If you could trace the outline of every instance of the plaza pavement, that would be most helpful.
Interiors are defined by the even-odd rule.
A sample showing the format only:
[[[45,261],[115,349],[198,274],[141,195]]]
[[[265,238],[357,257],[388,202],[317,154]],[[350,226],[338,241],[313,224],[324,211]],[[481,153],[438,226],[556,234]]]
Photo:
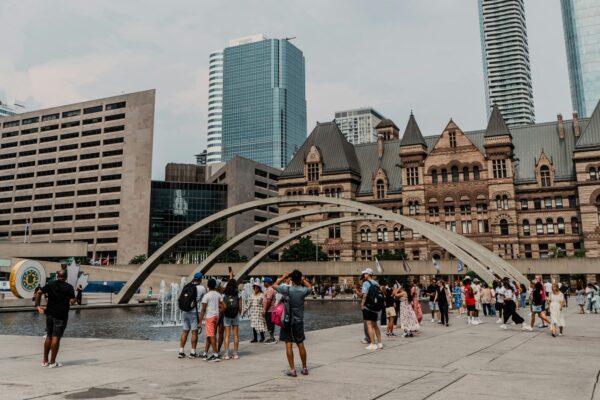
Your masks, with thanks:
[[[359,342],[362,330],[361,324],[307,333],[307,342],[310,376],[294,378],[282,376],[286,363],[282,344],[268,346],[243,342],[241,346],[240,359],[211,364],[199,360],[177,359],[178,344],[173,342],[81,339],[64,338],[60,356],[65,365],[57,370],[41,368],[42,339],[38,337],[0,336],[0,400],[19,399],[268,399],[450,399],[465,398],[481,400],[492,399],[537,399],[600,400],[600,315],[576,315],[574,306],[567,308],[566,337],[552,338],[546,329],[525,333],[512,324],[507,331],[501,331],[493,319],[485,319],[485,324],[469,327],[460,319],[452,317],[449,329],[425,320],[421,335],[413,338],[386,340],[384,350],[369,352]]]

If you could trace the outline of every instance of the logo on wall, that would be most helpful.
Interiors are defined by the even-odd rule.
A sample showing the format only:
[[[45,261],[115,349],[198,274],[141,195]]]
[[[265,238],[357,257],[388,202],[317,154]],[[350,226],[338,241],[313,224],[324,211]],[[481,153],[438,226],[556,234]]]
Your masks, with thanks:
[[[11,292],[18,298],[26,298],[31,297],[38,286],[44,286],[46,282],[46,273],[44,267],[39,262],[32,260],[21,260],[16,263],[11,270],[10,279],[9,278]]]

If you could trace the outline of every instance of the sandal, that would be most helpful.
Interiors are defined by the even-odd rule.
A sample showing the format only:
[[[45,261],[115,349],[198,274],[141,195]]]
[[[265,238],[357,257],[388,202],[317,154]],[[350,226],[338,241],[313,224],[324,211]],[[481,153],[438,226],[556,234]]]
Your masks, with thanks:
[[[297,373],[296,370],[290,370],[286,372],[285,375],[291,377],[297,377]]]
[[[307,368],[303,368],[302,367],[301,374],[306,376],[306,375],[310,374],[309,373]]]

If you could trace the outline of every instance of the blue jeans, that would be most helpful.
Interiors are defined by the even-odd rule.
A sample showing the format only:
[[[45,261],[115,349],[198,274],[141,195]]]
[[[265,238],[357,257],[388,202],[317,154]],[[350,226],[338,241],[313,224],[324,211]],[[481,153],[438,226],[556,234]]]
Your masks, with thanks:
[[[526,308],[526,293],[521,293],[520,298],[520,307],[522,308]]]

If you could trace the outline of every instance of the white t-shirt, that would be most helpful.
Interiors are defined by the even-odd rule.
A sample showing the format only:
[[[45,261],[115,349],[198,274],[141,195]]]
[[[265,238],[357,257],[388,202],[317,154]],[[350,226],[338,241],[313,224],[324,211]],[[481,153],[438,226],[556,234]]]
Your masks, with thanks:
[[[200,285],[196,285],[197,291],[197,303],[199,304],[201,303],[204,296],[207,292],[207,290],[204,286]]]
[[[545,292],[547,293],[551,293],[552,291],[552,284],[550,282],[546,282],[544,285]]]
[[[206,318],[210,318],[212,317],[219,316],[219,305],[222,300],[222,295],[216,291],[212,290],[205,294],[202,298],[202,304],[207,304],[206,311]]]

